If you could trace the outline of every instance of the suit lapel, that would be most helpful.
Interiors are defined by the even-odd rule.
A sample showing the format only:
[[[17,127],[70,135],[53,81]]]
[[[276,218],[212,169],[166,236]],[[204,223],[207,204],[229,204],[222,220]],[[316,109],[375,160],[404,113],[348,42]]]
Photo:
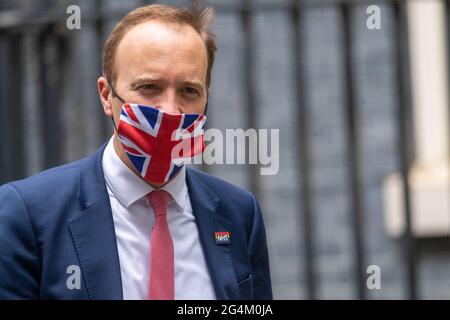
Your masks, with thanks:
[[[89,299],[123,299],[120,267],[114,225],[109,198],[106,188],[102,166],[102,156],[106,144],[94,154],[88,158],[84,166],[81,171],[79,186],[78,197],[82,205],[82,211],[77,215],[69,220],[69,227],[76,250],[87,289]]]
[[[213,283],[216,295],[218,300],[234,299],[238,299],[238,291],[236,275],[232,263],[231,254],[229,245],[217,245],[214,236],[214,232],[226,231],[233,232],[231,223],[226,219],[218,214],[217,210],[220,204],[220,198],[210,190],[201,179],[193,170],[188,168],[186,179],[190,199],[199,232],[201,242],[205,255],[206,260]]]

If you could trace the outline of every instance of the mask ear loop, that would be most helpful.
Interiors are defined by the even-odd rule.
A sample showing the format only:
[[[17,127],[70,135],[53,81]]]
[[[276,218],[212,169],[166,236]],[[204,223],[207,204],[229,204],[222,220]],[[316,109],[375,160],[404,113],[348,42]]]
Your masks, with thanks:
[[[208,100],[207,100],[204,112],[205,117],[207,114],[208,104]]]
[[[113,116],[111,118],[115,131],[118,133],[117,126],[116,128],[115,122]]]
[[[111,90],[113,98],[116,97],[124,104],[125,102],[125,100],[120,97],[115,91],[113,87],[109,82],[108,80],[107,82]],[[116,131],[117,132],[118,132],[113,116],[111,116],[111,119],[114,127]]]

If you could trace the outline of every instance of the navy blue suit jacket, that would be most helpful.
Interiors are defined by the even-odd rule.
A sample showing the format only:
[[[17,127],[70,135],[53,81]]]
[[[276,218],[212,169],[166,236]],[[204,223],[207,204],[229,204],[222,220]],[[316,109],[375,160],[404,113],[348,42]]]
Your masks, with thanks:
[[[13,182],[0,186],[0,299],[123,299],[119,260],[111,208],[103,174],[102,161],[104,146],[94,154],[82,160],[48,170],[23,180]],[[251,193],[204,173],[188,168],[186,178],[190,198],[207,264],[218,299],[272,299],[272,294],[265,230],[259,205]],[[67,268],[72,265],[79,266],[80,286],[75,288],[66,284],[72,272]],[[216,244],[214,233],[219,231],[230,231],[230,244]]]

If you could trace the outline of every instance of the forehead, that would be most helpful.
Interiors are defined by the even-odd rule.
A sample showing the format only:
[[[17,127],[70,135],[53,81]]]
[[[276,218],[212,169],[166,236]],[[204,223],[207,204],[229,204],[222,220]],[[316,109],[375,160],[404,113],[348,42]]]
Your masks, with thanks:
[[[126,81],[144,74],[150,73],[161,77],[174,78],[195,78],[200,81],[206,82],[207,56],[205,45],[199,35],[193,28],[188,25],[161,22],[161,21],[152,20],[140,24],[134,27],[125,34],[118,46],[115,57],[115,66],[118,82],[121,79]]]

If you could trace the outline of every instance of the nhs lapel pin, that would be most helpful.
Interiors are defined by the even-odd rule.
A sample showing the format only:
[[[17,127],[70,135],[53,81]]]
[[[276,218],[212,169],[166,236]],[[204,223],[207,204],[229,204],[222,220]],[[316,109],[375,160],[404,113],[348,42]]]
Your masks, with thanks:
[[[219,245],[230,244],[230,237],[231,233],[229,232],[215,232],[215,240],[217,245]]]

